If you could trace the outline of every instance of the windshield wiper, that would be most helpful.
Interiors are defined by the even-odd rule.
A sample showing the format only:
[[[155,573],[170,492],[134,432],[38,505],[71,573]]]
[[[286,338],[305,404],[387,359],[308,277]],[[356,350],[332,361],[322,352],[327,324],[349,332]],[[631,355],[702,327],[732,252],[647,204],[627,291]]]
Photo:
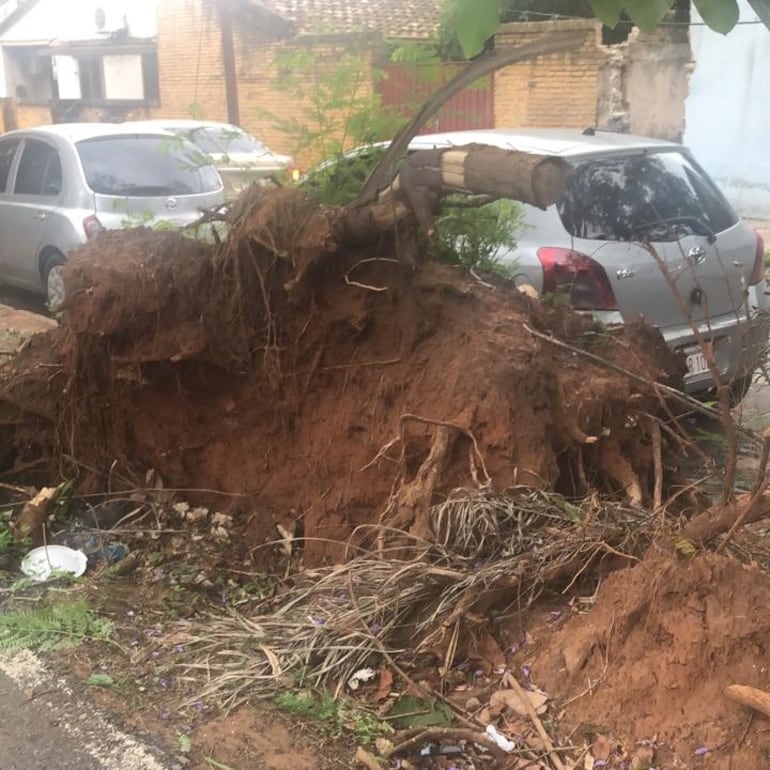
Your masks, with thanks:
[[[693,216],[676,216],[678,217],[663,218],[644,223],[636,226],[632,232],[636,233],[657,227],[663,225],[668,225],[680,223],[695,225],[696,234],[700,234],[705,235],[709,244],[713,244],[717,239],[716,235],[707,224],[704,220]]]

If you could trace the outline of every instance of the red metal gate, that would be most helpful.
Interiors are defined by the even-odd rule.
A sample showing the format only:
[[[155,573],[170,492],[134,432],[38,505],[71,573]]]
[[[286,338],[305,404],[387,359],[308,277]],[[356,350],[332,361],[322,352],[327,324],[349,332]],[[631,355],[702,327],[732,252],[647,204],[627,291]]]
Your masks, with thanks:
[[[463,65],[443,64],[439,66],[409,67],[398,64],[384,66],[384,76],[379,84],[383,106],[392,110],[405,117],[411,117],[415,111],[433,91],[450,80]],[[470,129],[494,128],[494,79],[490,74],[452,97],[436,116],[421,129],[420,133],[429,133]]]

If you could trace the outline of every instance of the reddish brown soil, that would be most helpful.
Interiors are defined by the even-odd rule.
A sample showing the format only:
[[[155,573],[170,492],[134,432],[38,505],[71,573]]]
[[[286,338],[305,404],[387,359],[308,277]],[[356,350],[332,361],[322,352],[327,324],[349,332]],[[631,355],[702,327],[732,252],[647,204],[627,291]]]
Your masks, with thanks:
[[[91,491],[104,490],[108,468],[141,474],[154,467],[169,488],[219,491],[231,495],[229,508],[249,520],[253,546],[277,536],[276,523],[306,537],[307,563],[337,558],[356,527],[376,524],[383,515],[390,524],[424,536],[426,509],[450,489],[491,479],[498,490],[519,484],[578,492],[619,490],[633,465],[646,496],[652,487],[650,439],[632,416],[660,409],[653,389],[532,336],[526,324],[590,350],[592,323],[561,306],[532,302],[501,283],[491,289],[455,269],[429,263],[416,273],[393,259],[393,243],[358,252],[328,251],[325,214],[298,193],[280,191],[235,217],[228,242],[212,249],[175,234],[143,230],[107,234],[83,247],[67,266],[68,307],[59,330],[42,336],[0,375],[1,399],[54,423],[54,454],[73,458]],[[618,335],[600,334],[593,349],[620,366],[656,379],[677,368],[658,335],[640,327]],[[582,435],[611,435],[583,448]],[[28,435],[16,428],[15,444],[29,447]],[[197,493],[207,503],[222,506],[222,498]]]
[[[586,614],[573,614],[557,632],[545,626],[534,632],[535,647],[526,654],[534,681],[562,702],[567,702],[564,726],[582,737],[597,733],[614,736],[631,754],[636,741],[658,739],[657,767],[763,769],[770,767],[770,722],[724,697],[725,687],[740,683],[764,690],[770,689],[770,665],[766,654],[770,640],[770,618],[766,610],[770,579],[766,571],[744,566],[730,558],[705,553],[692,560],[652,554],[636,566],[610,575],[600,587],[595,606]],[[710,749],[703,757],[695,754],[702,746]]]

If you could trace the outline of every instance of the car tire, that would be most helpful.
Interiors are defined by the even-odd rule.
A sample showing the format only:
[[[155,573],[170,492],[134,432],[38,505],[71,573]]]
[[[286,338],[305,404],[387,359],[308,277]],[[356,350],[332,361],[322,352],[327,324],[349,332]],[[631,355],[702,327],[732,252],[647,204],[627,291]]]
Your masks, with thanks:
[[[49,312],[54,313],[59,311],[63,308],[65,300],[65,292],[62,277],[62,269],[66,259],[58,252],[50,255],[45,261],[42,273],[46,302]]]

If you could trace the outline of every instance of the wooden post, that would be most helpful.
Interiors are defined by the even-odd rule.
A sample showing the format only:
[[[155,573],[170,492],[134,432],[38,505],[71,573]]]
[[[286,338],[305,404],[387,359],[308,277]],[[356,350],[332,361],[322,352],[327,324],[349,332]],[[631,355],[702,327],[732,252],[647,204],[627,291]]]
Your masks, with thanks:
[[[219,11],[224,75],[226,99],[228,122],[234,125],[240,125],[238,90],[234,48],[232,14],[230,7],[227,3],[219,3]]]

